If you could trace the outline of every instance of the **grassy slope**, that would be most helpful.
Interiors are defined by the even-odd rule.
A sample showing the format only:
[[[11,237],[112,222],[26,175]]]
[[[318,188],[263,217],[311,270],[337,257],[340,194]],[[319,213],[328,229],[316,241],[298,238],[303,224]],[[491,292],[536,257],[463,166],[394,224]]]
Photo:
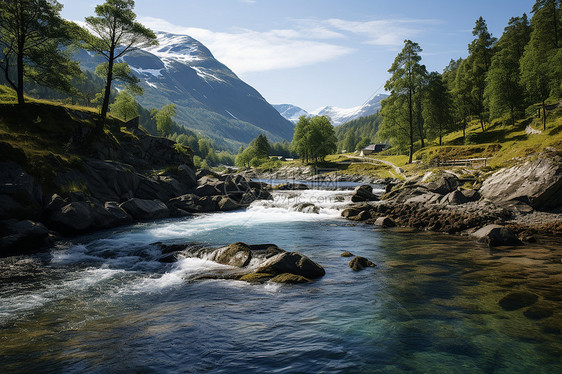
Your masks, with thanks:
[[[14,92],[6,86],[0,85],[0,161],[15,161],[19,164],[29,173],[34,176],[47,191],[51,190],[53,180],[60,171],[82,167],[81,155],[69,150],[70,140],[77,128],[94,128],[98,112],[91,108],[65,105],[44,100],[37,100],[26,97],[27,105],[21,108],[15,104],[16,100]],[[121,127],[122,123],[119,119],[109,116],[106,127],[112,130],[106,130],[104,139],[98,139],[108,146],[118,147],[120,142],[133,136],[129,131]]]
[[[408,164],[408,155],[392,155],[393,149],[367,157],[372,163],[376,159],[388,161],[403,169],[408,176],[426,172],[431,168],[436,169],[436,160],[458,160],[476,158],[488,158],[485,168],[483,164],[474,167],[482,168],[478,175],[503,167],[509,166],[521,159],[534,155],[536,157],[541,152],[550,147],[562,152],[562,106],[548,112],[547,123],[547,129],[540,134],[527,134],[525,130],[528,125],[537,130],[542,130],[542,119],[534,118],[519,121],[513,126],[504,121],[499,120],[489,125],[487,131],[483,133],[478,122],[474,120],[466,129],[468,145],[464,143],[462,130],[449,133],[443,139],[443,145],[439,146],[436,140],[428,143],[424,149],[419,149],[419,142],[414,157],[417,162],[413,164]],[[346,165],[341,165],[350,159],[346,156],[358,156],[352,152],[344,155],[331,155],[325,158],[327,162],[322,166],[337,168],[341,173],[367,175],[367,176],[383,178],[389,177],[402,178],[391,168],[383,164],[376,165],[358,162]],[[466,167],[446,167],[446,169],[462,169],[461,174],[470,173]]]

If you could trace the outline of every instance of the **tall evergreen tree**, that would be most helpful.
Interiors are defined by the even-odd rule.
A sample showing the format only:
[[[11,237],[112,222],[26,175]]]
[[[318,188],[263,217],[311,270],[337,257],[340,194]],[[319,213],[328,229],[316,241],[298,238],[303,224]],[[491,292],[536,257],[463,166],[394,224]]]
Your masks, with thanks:
[[[470,83],[471,89],[471,102],[473,106],[473,111],[478,117],[481,125],[482,131],[485,131],[484,120],[486,107],[485,109],[484,93],[486,85],[486,77],[491,64],[492,52],[492,47],[496,40],[488,31],[485,20],[480,16],[473,30],[473,35],[477,37],[469,44],[468,49],[470,54],[467,60],[470,67],[469,73],[467,77]]]
[[[472,104],[471,103],[472,95],[471,86],[469,78],[469,73],[470,67],[467,59],[461,61],[456,71],[453,91],[453,101],[455,113],[463,131],[463,137],[466,142],[466,130],[468,119],[471,113]]]
[[[66,52],[62,51],[60,47],[70,44],[72,37],[73,30],[76,26],[63,20],[60,16],[62,5],[54,0],[0,0],[0,48],[2,52],[2,60],[0,66],[4,73],[5,79],[16,92],[19,105],[24,103],[24,80],[28,79],[44,86],[67,92],[72,91],[71,79],[80,74],[79,65],[71,60]],[[15,66],[15,77],[9,70]]]
[[[524,94],[524,89],[520,83],[520,60],[524,51],[524,46],[528,43],[530,36],[530,26],[526,14],[521,17],[517,17],[511,18],[507,27],[505,28],[504,33],[496,45],[497,52],[493,56],[490,70],[489,70],[486,83],[485,96],[490,109],[490,117],[497,118],[508,112],[513,125],[515,120],[524,109],[525,105]]]
[[[391,92],[391,100],[387,102],[393,106],[388,106],[387,113],[383,117],[382,127],[403,126],[403,124],[398,125],[395,119],[389,118],[388,110],[392,107],[392,111],[406,112],[409,143],[409,164],[413,159],[413,153],[415,137],[415,124],[417,117],[415,111],[415,107],[416,95],[419,91],[422,82],[427,73],[424,65],[420,64],[421,58],[419,54],[422,50],[418,44],[406,39],[405,44],[401,52],[398,54],[388,72],[392,74],[391,78],[386,82],[385,89]],[[398,97],[406,99],[404,100],[397,100]],[[402,107],[397,107],[398,104],[402,104]],[[399,135],[400,131],[394,133]]]
[[[271,147],[268,140],[266,136],[262,134],[261,134],[249,144],[252,146],[256,149],[256,156],[262,158],[268,158]]]
[[[436,72],[429,73],[427,86],[424,92],[424,98],[423,115],[425,122],[428,126],[428,130],[432,137],[438,137],[440,146],[442,143],[442,138],[449,126],[451,121],[451,99],[446,85],[443,80],[442,75]]]
[[[555,47],[551,21],[551,15],[547,6],[539,7],[535,6],[531,24],[532,30],[529,42],[526,47],[520,62],[521,82],[525,88],[531,100],[540,102],[541,104],[543,123],[543,129],[546,129],[546,121],[547,117],[546,108],[546,101],[549,97],[553,89],[556,90],[560,89],[560,77],[557,76],[556,67],[560,67],[559,54],[559,49]]]
[[[561,16],[560,14],[562,5],[562,1],[558,0],[537,0],[533,6],[532,11],[533,14],[542,13],[541,20],[545,23],[545,27],[550,37],[546,38],[547,42],[552,43],[552,48],[556,48],[560,47],[560,30]]]
[[[97,5],[95,9],[96,16],[86,17],[87,29],[94,35],[85,34],[84,38],[88,48],[100,54],[107,60],[103,68],[106,72],[106,83],[101,110],[101,118],[96,130],[102,131],[109,106],[112,83],[115,77],[114,70],[116,61],[128,53],[136,49],[157,44],[156,36],[152,31],[136,21],[136,15],[133,10],[135,4],[133,0],[106,0],[104,4]],[[120,65],[119,70],[121,77],[131,77],[130,70],[126,69],[125,65]]]

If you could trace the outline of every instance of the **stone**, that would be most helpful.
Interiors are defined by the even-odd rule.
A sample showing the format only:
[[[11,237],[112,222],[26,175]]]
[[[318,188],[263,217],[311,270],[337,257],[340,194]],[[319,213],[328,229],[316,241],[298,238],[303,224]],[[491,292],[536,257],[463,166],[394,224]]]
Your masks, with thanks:
[[[488,244],[490,247],[503,246],[510,246],[521,245],[522,243],[513,233],[503,226],[499,225],[488,225],[484,227],[469,235],[474,239],[475,239],[479,242]]]
[[[209,259],[216,262],[221,264],[239,267],[243,267],[247,266],[250,262],[252,258],[252,253],[250,248],[247,244],[240,242],[230,244],[230,245],[226,247],[220,248],[214,252],[212,256]]]
[[[342,253],[341,256],[342,257],[351,257],[355,256],[350,252],[346,251]]]
[[[112,218],[111,227],[129,224],[133,222],[133,218],[126,211],[121,208],[117,202],[108,201],[104,203],[104,208],[109,214]]]
[[[441,195],[445,195],[457,189],[459,185],[458,178],[452,174],[446,173],[443,176],[432,182],[426,184],[427,189],[432,192],[437,193]]]
[[[279,190],[307,190],[309,189],[308,185],[300,183],[285,183],[287,184],[283,184],[275,186],[274,189]]]
[[[49,216],[47,221],[48,225],[59,231],[68,234],[74,234],[94,228],[94,218],[92,206],[85,202],[72,202],[53,212]]]
[[[498,302],[499,306],[503,309],[507,311],[513,311],[525,307],[532,305],[538,301],[538,296],[532,293],[519,291],[520,292],[514,292],[509,294],[504,297]]]
[[[352,270],[357,271],[363,270],[364,268],[369,267],[375,267],[376,265],[371,261],[364,257],[358,256],[357,256],[351,260],[349,264],[349,266]]]
[[[200,204],[200,197],[194,194],[187,194],[174,198],[168,201],[166,205],[168,206],[170,210],[179,209],[186,212],[193,213],[202,212],[203,208]]]
[[[465,204],[469,202],[469,200],[461,191],[457,190],[456,190],[449,193],[442,198],[441,202],[442,204],[453,205],[460,205]]]
[[[158,200],[142,200],[144,199],[133,198],[119,205],[120,209],[121,208],[135,219],[144,220],[149,220],[156,219],[165,218],[169,216],[169,210],[167,206],[162,202]]]
[[[461,192],[465,197],[469,201],[477,201],[479,200],[481,196],[479,192],[473,189],[465,189],[461,190]]]
[[[19,253],[36,250],[46,244],[49,236],[49,231],[43,224],[27,220],[19,221],[15,219],[0,221],[0,256],[15,253]]]
[[[263,283],[276,276],[274,274],[264,273],[251,273],[249,274],[245,274],[239,277],[238,280],[247,282],[252,283]]]
[[[378,199],[372,192],[372,186],[368,185],[362,185],[357,187],[356,187],[352,195],[351,200],[353,202],[378,201]]]
[[[241,205],[229,197],[224,195],[218,203],[218,209],[221,211],[230,211],[234,210],[242,208],[241,207]]]
[[[201,197],[213,196],[220,195],[224,193],[225,192],[218,189],[218,188],[213,185],[209,184],[204,184],[199,186],[195,189],[194,194]],[[208,177],[203,177],[203,179],[207,178]]]
[[[484,181],[480,190],[482,196],[498,204],[514,201],[521,201],[538,210],[549,210],[562,206],[562,165],[558,157],[544,156],[534,161],[530,161],[524,164],[500,170]]]
[[[377,226],[385,228],[394,227],[396,226],[396,223],[389,217],[380,217],[376,219],[375,224]]]
[[[550,308],[543,306],[538,305],[534,305],[529,308],[522,313],[528,318],[534,320],[538,320],[550,317],[554,314],[554,311]]]
[[[311,280],[305,277],[298,275],[290,273],[284,273],[276,276],[269,280],[272,282],[276,283],[289,284],[294,284],[309,283],[312,281]]]
[[[260,273],[270,273],[278,275],[278,274],[289,273],[300,275],[307,278],[312,279],[321,277],[325,275],[325,270],[318,264],[303,255],[296,252],[285,252],[269,258],[257,271]]]
[[[313,214],[319,214],[319,208],[314,205],[313,203],[303,202],[297,204],[292,207],[292,209],[298,212]]]

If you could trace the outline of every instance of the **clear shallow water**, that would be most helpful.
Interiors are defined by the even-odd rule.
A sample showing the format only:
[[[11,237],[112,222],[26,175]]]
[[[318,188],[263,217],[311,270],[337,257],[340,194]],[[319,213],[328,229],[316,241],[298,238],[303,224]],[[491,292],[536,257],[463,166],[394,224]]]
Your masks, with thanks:
[[[350,196],[348,192],[327,191],[279,192],[273,202],[257,202],[246,211],[210,214],[192,218],[159,221],[83,237],[41,255],[0,259],[0,362],[1,372],[58,372],[71,373],[144,372],[231,373],[250,372],[299,373],[452,372],[497,373],[528,372],[562,373],[562,293],[562,249],[559,242],[549,242],[495,253],[462,238],[397,230],[380,230],[364,225],[352,225],[339,218],[339,210]],[[169,243],[196,242],[218,245],[241,241],[251,244],[274,243],[286,250],[301,252],[324,266],[328,275],[308,285],[249,284],[237,281],[192,279],[198,275],[219,271],[226,266],[198,259],[184,259],[175,264],[158,263],[159,250],[149,244],[159,241]],[[534,321],[524,316],[525,308],[508,312],[499,308],[497,301],[514,290],[528,290],[540,296],[537,305],[554,311],[553,316]],[[356,273],[350,270],[341,252],[349,251],[372,259],[379,266]],[[294,211],[295,204],[312,201],[319,209],[319,215]]]

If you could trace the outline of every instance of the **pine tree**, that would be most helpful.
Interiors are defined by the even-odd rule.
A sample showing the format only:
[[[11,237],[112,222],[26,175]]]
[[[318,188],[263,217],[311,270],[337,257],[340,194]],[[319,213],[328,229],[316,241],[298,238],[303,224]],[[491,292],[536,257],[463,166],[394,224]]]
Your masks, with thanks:
[[[261,134],[249,144],[254,147],[256,151],[256,157],[263,158],[267,158],[269,155],[270,149],[270,145],[266,136],[262,134]]]
[[[486,81],[487,73],[491,64],[492,52],[492,47],[496,40],[488,31],[485,20],[480,16],[473,30],[473,35],[478,37],[469,44],[468,49],[470,54],[467,60],[470,67],[467,78],[471,88],[471,101],[474,113],[478,115],[482,130],[485,131],[484,120],[485,105],[484,98],[484,93],[486,85]]]
[[[107,61],[101,69],[106,72],[106,82],[100,116],[100,121],[97,127],[98,132],[103,129],[109,105],[112,82],[116,77],[134,80],[126,66],[126,62],[116,65],[116,61],[128,53],[136,49],[157,44],[156,37],[152,31],[136,21],[136,15],[133,10],[135,4],[133,0],[106,0],[105,4],[97,5],[95,9],[96,16],[86,17],[87,28],[93,35],[85,33],[83,38],[87,48],[102,55]]]
[[[439,138],[439,145],[442,145],[442,138],[448,128],[451,121],[451,99],[446,85],[443,80],[442,75],[436,72],[431,72],[428,77],[428,84],[424,91],[424,97],[423,116],[431,136]]]
[[[393,76],[385,83],[385,89],[391,92],[391,100],[387,102],[393,104],[387,107],[386,115],[383,114],[383,124],[385,127],[396,126],[403,128],[404,124],[398,124],[396,118],[389,118],[389,111],[407,112],[407,132],[409,140],[409,163],[412,163],[415,137],[415,123],[418,117],[416,116],[415,109],[416,94],[421,90],[421,85],[427,73],[425,66],[420,64],[421,58],[419,54],[422,50],[418,44],[409,40],[405,40],[405,45],[394,61],[391,67],[388,71]],[[390,132],[396,135],[402,133],[402,131]],[[401,98],[404,100],[397,100]]]
[[[74,91],[71,82],[72,78],[80,74],[79,65],[70,59],[68,53],[63,51],[60,47],[69,45],[72,40],[72,36],[77,26],[63,20],[60,16],[62,5],[54,0],[0,0],[0,49],[3,57],[0,61],[0,66],[4,73],[5,79],[16,92],[18,104],[24,104],[24,80],[28,79],[41,85],[66,92]],[[15,79],[10,69],[15,65]]]
[[[530,36],[530,29],[529,22],[525,14],[521,17],[517,17],[511,18],[507,27],[505,28],[504,33],[496,45],[497,51],[492,59],[491,67],[488,73],[485,91],[485,97],[490,109],[490,114],[492,118],[497,118],[508,112],[513,125],[516,119],[524,109],[524,89],[520,83],[520,60],[524,52],[524,46],[528,43]]]
[[[546,101],[549,97],[552,90],[556,90],[560,89],[560,77],[557,76],[556,67],[560,67],[559,54],[559,50],[555,46],[552,28],[551,15],[547,6],[539,7],[535,6],[531,24],[532,30],[529,42],[526,47],[520,62],[521,82],[525,88],[530,99],[541,103],[543,123],[543,129],[546,129],[546,121],[547,117],[546,108]]]

